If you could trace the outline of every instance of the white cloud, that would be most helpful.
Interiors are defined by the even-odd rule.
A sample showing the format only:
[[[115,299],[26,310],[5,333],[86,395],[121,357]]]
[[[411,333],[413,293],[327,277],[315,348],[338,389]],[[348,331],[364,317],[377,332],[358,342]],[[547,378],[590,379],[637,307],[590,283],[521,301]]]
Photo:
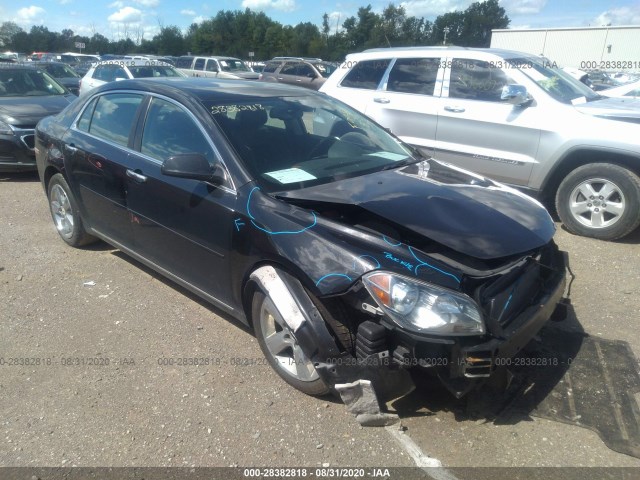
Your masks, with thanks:
[[[22,8],[17,11],[16,20],[17,24],[30,24],[30,25],[43,23],[44,14],[47,12],[42,8],[37,6],[30,6]]]
[[[146,7],[157,7],[159,4],[159,0],[134,0],[136,4],[137,3],[140,4]]]
[[[182,10],[179,12],[183,15],[190,16],[195,16],[196,14],[197,13],[193,10],[185,9],[183,10]]]
[[[472,2],[472,0],[410,0],[399,3],[401,6],[405,8],[407,15],[419,17],[433,17],[456,10],[465,10]]]
[[[59,0],[59,3],[62,5],[64,5],[72,3],[72,0]]]
[[[204,16],[200,15],[193,18],[192,23],[196,23],[198,24],[204,22],[206,18]]]
[[[142,12],[135,8],[128,6],[122,8],[108,17],[108,21],[115,23],[131,23],[140,22],[142,18]]]
[[[547,0],[500,0],[500,4],[506,11],[506,15],[525,15],[536,14],[542,11],[545,6],[546,6]]]
[[[329,13],[328,23],[330,28],[330,34],[334,34],[337,31],[342,31],[342,24],[350,15],[344,12],[336,11],[332,11],[334,12]],[[319,28],[322,28],[322,21],[319,22]]]
[[[253,10],[271,10],[288,11],[292,11],[296,8],[296,4],[295,0],[242,0],[242,8],[249,8]]]
[[[628,25],[635,25],[640,24],[640,6],[635,6],[631,7],[622,7],[609,10],[602,13],[591,22],[591,26],[613,25],[611,26]]]
[[[109,9],[110,8],[122,9],[124,6],[124,2],[122,1],[117,0],[108,5]]]

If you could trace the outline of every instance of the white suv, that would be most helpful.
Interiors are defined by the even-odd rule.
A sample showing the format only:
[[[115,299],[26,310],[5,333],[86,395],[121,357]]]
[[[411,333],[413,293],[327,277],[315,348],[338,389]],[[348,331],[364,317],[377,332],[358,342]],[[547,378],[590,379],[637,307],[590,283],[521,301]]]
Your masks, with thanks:
[[[554,199],[558,215],[568,230],[577,234],[608,240],[620,238],[637,228],[640,220],[640,101],[632,99],[604,98],[567,74],[546,58],[506,50],[439,47],[414,47],[391,49],[376,49],[349,56],[319,90],[341,100],[371,117],[408,143],[441,160],[459,165],[529,192],[543,199]]]
[[[129,59],[125,58],[123,59],[102,61],[94,63],[81,80],[79,91],[81,95],[103,84],[113,81],[137,78],[178,77],[185,77],[186,75],[176,69],[171,65],[162,61],[145,59]]]

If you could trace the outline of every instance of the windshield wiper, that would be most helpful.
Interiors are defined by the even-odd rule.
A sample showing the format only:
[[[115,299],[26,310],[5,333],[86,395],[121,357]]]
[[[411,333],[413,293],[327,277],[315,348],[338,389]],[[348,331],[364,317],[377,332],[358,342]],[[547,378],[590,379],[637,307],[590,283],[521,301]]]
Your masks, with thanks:
[[[428,157],[422,157],[424,158],[420,159],[413,157],[407,157],[406,159],[394,162],[390,164],[384,166],[381,170],[381,171],[385,171],[405,166],[423,161],[423,159]]]

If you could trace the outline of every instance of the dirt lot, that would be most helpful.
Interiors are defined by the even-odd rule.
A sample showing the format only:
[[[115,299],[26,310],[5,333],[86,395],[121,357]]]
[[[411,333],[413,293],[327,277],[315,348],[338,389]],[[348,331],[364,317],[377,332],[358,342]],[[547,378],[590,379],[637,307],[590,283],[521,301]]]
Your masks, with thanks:
[[[512,408],[528,390],[520,390],[507,406],[470,412],[469,406],[426,382],[411,397],[395,404],[406,428],[404,435],[391,428],[362,428],[334,398],[313,399],[285,385],[267,365],[252,334],[172,283],[165,280],[103,243],[84,250],[69,249],[57,236],[49,215],[46,199],[35,175],[0,174],[0,245],[0,290],[3,299],[0,310],[0,466],[377,466],[396,467],[441,464],[446,467],[487,466],[521,467],[528,466],[640,467],[640,458],[612,451],[594,431],[577,425],[590,401],[569,401],[579,412],[572,418],[550,419],[533,411]],[[573,236],[558,228],[557,243],[569,253],[574,277],[569,319],[557,326],[569,335],[587,334],[599,353],[613,340],[625,340],[630,347],[629,370],[638,373],[634,355],[640,355],[640,231],[621,242],[603,242]],[[639,425],[615,410],[617,394],[636,405],[633,391],[617,391],[606,384],[592,395],[605,395],[613,413],[602,411],[599,417],[614,419],[632,441]],[[209,358],[208,365],[177,366],[176,359]],[[613,364],[604,375],[612,385],[617,374]],[[505,400],[493,398],[493,408]]]

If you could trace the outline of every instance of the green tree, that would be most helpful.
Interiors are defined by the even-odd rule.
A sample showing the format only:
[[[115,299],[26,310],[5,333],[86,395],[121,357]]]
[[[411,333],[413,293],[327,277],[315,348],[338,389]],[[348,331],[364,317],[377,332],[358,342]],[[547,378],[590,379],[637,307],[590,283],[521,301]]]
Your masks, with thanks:
[[[461,46],[478,47],[490,47],[491,33],[492,29],[503,29],[508,27],[510,20],[506,14],[505,9],[500,6],[497,0],[487,0],[485,1],[472,3],[464,12],[464,19],[459,41]]]
[[[174,26],[168,27],[161,27],[160,32],[156,35],[153,38],[149,45],[146,41],[140,42],[146,44],[145,49],[141,48],[142,52],[157,53],[163,55],[182,55],[185,51],[185,43],[182,33],[178,27]],[[150,48],[153,50],[148,50]]]
[[[15,22],[9,21],[4,21],[0,27],[0,47],[6,48],[11,46],[15,35],[21,32],[24,32],[22,28],[18,26]]]

